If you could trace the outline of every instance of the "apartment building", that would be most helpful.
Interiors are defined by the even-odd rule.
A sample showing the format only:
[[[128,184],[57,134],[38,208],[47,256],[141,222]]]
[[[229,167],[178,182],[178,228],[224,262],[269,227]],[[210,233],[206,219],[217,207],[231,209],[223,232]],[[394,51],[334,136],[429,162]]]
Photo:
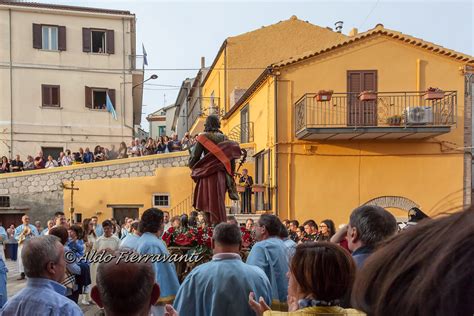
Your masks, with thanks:
[[[0,154],[11,158],[20,153],[22,160],[28,155],[35,155],[41,150],[46,154],[56,154],[65,149],[76,150],[87,147],[118,145],[122,141],[128,142],[134,135],[134,126],[140,124],[141,116],[143,71],[136,68],[136,16],[127,11],[45,4],[2,1],[0,6]]]

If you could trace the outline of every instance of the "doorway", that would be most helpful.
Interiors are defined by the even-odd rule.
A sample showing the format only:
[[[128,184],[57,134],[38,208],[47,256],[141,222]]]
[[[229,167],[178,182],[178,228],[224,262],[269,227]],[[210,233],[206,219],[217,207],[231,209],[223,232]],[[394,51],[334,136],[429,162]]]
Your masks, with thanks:
[[[115,208],[114,206],[113,211],[113,218],[117,220],[117,221],[120,225],[124,223],[125,217],[132,218],[139,218],[139,209],[137,208],[121,208],[123,207]]]
[[[362,71],[347,71],[347,126],[377,126],[377,101],[360,101],[358,97],[359,93],[363,91],[377,91],[377,70],[364,70]]]

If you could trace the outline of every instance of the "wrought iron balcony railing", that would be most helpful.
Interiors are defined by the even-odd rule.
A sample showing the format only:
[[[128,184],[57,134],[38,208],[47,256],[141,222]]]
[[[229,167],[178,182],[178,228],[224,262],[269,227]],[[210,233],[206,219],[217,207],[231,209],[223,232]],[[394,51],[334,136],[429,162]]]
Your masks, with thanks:
[[[254,138],[254,126],[253,122],[246,122],[248,123],[243,123],[233,127],[229,132],[228,137],[231,140],[235,141],[239,143],[249,143],[253,142]]]
[[[378,92],[375,100],[367,101],[360,101],[357,93],[333,93],[329,101],[317,101],[317,93],[307,93],[295,103],[295,134],[297,135],[307,129],[342,129],[346,128],[354,130],[376,128],[416,128],[439,127],[449,127],[456,124],[457,96],[457,91],[445,91],[443,98],[432,100],[425,99],[425,91],[420,92]]]

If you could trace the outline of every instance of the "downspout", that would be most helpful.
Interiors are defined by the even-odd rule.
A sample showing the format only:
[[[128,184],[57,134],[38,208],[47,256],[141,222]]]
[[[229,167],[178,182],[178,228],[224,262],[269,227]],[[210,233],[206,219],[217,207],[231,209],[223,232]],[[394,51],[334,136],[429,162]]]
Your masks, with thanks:
[[[421,91],[421,59],[418,58],[416,61],[416,91]]]
[[[224,109],[224,113],[226,113],[228,109],[227,108],[227,102],[226,104],[227,96],[227,44],[224,49],[224,106],[223,104]]]
[[[122,136],[122,142],[123,140],[124,135],[125,115],[125,96],[126,90],[125,69],[125,21],[123,17],[122,19],[122,30],[123,40],[122,44],[123,48],[123,60],[122,75],[123,83],[122,81],[123,93],[122,102],[121,106],[122,118],[121,130]],[[132,94],[133,96],[133,92],[132,90]]]
[[[10,8],[9,11],[9,45],[10,77],[10,147],[9,154],[10,160],[13,159],[13,82],[12,53],[12,13]]]
[[[277,91],[277,77],[274,73],[273,77],[274,79],[274,128],[275,160],[274,170],[275,176],[274,175],[275,200],[275,215],[278,216],[279,209],[278,206],[279,197],[278,194],[278,143],[278,131],[277,124],[278,120],[277,109],[277,99],[278,95]]]

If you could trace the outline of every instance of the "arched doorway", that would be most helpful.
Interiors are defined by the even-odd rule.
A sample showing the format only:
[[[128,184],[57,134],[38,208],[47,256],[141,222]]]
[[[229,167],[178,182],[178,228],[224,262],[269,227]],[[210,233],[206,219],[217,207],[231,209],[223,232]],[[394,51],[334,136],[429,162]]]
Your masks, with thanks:
[[[400,196],[382,196],[370,200],[362,205],[374,205],[382,207],[391,211],[396,218],[398,222],[403,222],[407,220],[408,212],[411,208],[415,207],[419,207],[419,205],[413,201],[407,198]]]

